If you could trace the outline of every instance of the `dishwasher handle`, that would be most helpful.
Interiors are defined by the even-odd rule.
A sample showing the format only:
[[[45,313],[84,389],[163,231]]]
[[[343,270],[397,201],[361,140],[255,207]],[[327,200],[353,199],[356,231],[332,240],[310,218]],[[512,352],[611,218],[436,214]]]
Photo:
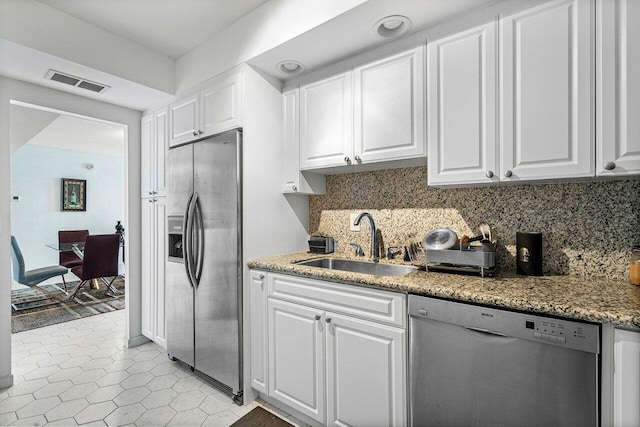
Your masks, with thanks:
[[[465,326],[464,328],[478,333],[482,333],[482,334],[495,336],[507,338],[514,338],[511,336],[503,333],[488,329],[476,327]]]

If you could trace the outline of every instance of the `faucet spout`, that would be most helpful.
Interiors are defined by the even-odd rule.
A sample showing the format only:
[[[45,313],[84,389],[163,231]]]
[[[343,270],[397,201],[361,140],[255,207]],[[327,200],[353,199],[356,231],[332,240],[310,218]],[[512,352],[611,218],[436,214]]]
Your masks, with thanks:
[[[371,258],[373,262],[378,262],[379,258],[379,252],[377,236],[377,231],[375,223],[373,218],[371,214],[367,212],[363,212],[354,220],[354,225],[360,225],[362,218],[366,218],[370,221],[371,243]]]

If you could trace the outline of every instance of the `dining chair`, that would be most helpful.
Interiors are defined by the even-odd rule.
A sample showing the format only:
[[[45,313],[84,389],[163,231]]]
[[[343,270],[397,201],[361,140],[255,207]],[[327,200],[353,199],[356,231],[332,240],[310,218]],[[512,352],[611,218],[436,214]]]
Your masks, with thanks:
[[[89,230],[62,230],[58,232],[58,244],[67,243],[84,242],[86,238],[89,234]],[[59,252],[59,265],[69,268],[76,267],[84,262],[72,251]]]
[[[88,235],[85,240],[83,261],[81,265],[72,268],[71,272],[79,277],[80,281],[71,292],[68,299],[74,298],[82,286],[94,279],[102,279],[107,284],[105,293],[110,289],[113,282],[118,276],[118,256],[120,241],[120,234],[103,234],[101,235]],[[109,277],[113,278],[109,282],[105,279]]]
[[[12,234],[11,238],[13,277],[15,281],[21,284],[37,290],[64,303],[65,299],[37,285],[42,282],[53,277],[60,275],[65,286],[65,290],[58,288],[63,294],[67,295],[64,274],[68,273],[68,268],[58,265],[51,266],[25,271],[25,263],[23,255],[16,238]]]

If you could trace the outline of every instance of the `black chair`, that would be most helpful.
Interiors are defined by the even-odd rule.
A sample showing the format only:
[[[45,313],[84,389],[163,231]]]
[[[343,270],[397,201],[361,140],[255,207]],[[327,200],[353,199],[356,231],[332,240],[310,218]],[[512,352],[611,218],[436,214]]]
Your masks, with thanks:
[[[68,243],[84,242],[86,238],[89,234],[89,230],[64,230],[62,231],[58,231],[58,240],[59,244]],[[59,252],[59,265],[69,268],[72,268],[82,264],[83,260],[72,251]]]
[[[81,287],[93,279],[102,279],[107,285],[105,294],[110,288],[113,292],[112,283],[118,276],[118,256],[120,241],[120,234],[104,234],[102,235],[88,235],[85,241],[83,261],[81,265],[72,268],[71,272],[80,278],[80,282],[71,292],[69,299],[73,299]],[[106,281],[107,276],[112,278],[110,282]]]
[[[65,290],[59,289],[63,294],[67,295],[66,288],[66,284],[64,276],[69,270],[65,267],[58,265],[46,267],[25,271],[25,265],[24,258],[16,238],[12,234],[11,239],[13,270],[13,276],[15,281],[21,284],[37,290],[51,297],[64,302],[66,300],[59,296],[37,285],[42,282],[53,277],[62,276],[63,283],[65,284]]]

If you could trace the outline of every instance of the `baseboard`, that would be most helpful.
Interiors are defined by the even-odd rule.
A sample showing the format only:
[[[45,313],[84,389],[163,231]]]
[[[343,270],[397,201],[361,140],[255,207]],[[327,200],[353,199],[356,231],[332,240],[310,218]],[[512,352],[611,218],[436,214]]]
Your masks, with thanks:
[[[12,374],[1,377],[0,378],[0,390],[8,388],[13,386],[13,376]]]
[[[138,336],[124,339],[124,347],[127,348],[131,348],[136,347],[151,341],[151,340],[146,337],[142,335]]]

